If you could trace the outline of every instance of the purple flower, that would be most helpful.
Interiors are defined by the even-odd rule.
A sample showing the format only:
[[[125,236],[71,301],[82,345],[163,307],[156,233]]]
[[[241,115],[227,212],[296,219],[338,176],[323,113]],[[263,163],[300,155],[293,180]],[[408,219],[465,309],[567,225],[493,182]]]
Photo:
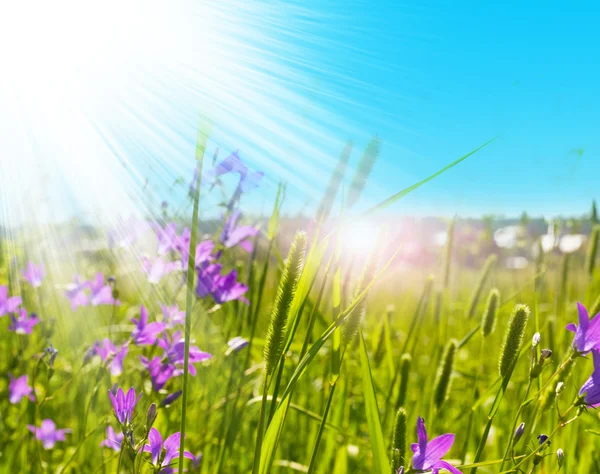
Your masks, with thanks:
[[[28,397],[32,401],[36,400],[33,395],[33,389],[28,383],[28,376],[24,375],[15,379],[12,375],[9,375],[10,379],[9,386],[9,402],[12,404],[16,404],[20,402],[24,397]]]
[[[197,267],[197,283],[195,292],[197,297],[202,298],[212,294],[215,291],[217,283],[216,282],[222,268],[222,264],[211,264],[205,263]]]
[[[102,342],[102,344],[96,342],[90,351],[92,351],[101,358],[103,362],[107,363],[107,367],[113,376],[121,375],[123,371],[123,362],[128,350],[128,345],[124,344],[119,348],[113,344],[111,340],[106,337]]]
[[[149,283],[158,284],[164,276],[175,271],[183,269],[180,261],[164,261],[161,257],[157,257],[154,261],[152,261],[146,257],[142,257],[142,266],[145,273],[147,274]]]
[[[67,287],[65,294],[71,303],[72,310],[75,311],[78,307],[82,306],[86,306],[89,302],[89,298],[85,291],[89,287],[89,283],[80,279],[79,275],[76,274],[74,277],[74,283],[70,283]]]
[[[185,358],[184,355],[184,341],[181,335],[181,332],[177,331],[173,335],[172,341],[166,334],[163,338],[158,340],[158,345],[165,350],[170,363],[179,366],[183,367]],[[201,351],[197,346],[190,346],[189,351],[189,372],[192,376],[196,376],[196,369],[192,364],[213,358],[211,354]],[[173,375],[181,375],[182,371],[176,370]]]
[[[111,285],[105,284],[103,273],[98,272],[93,280],[91,280],[88,284],[91,291],[91,296],[90,301],[93,306],[96,306],[104,304],[115,305],[117,306],[120,305],[120,301],[113,298],[112,289]]]
[[[111,449],[117,452],[121,450],[121,443],[123,442],[124,436],[122,432],[117,432],[108,424],[106,432],[106,438],[100,444],[101,447],[106,447]]]
[[[153,465],[157,467],[168,466],[172,460],[177,459],[179,455],[179,449],[181,437],[180,431],[169,436],[164,442],[160,433],[155,428],[151,428],[148,434],[148,438],[149,444],[145,444],[143,451],[151,453],[151,461]],[[184,457],[195,461],[196,458],[188,451],[184,451]]]
[[[238,186],[240,192],[247,192],[257,187],[264,174],[263,172],[251,171],[242,161],[239,156],[239,151],[236,151],[219,163],[211,170],[207,174],[209,178],[214,178],[229,173],[239,173],[240,179]]]
[[[161,308],[164,316],[164,320],[166,324],[172,327],[178,324],[185,324],[185,311],[180,310],[176,304],[171,306],[162,305]]]
[[[567,324],[566,329],[576,333],[572,345],[573,348],[582,354],[586,354],[591,350],[595,348],[600,348],[600,317],[595,316],[590,322],[587,310],[581,303],[577,303],[579,319],[579,326],[577,326],[573,323]]]
[[[228,348],[226,354],[229,354],[233,352],[238,352],[249,345],[249,341],[243,338],[238,336],[233,338],[227,342]]]
[[[8,290],[7,286],[0,286],[0,317],[1,317],[9,313],[15,312],[17,308],[21,305],[22,301],[21,297],[19,296],[8,297]]]
[[[249,304],[248,300],[243,296],[248,290],[247,286],[237,281],[237,271],[233,270],[227,275],[220,275],[222,264],[203,264],[197,268],[198,276],[196,288],[196,296],[200,298],[211,295],[216,302],[220,304],[237,299]]]
[[[33,313],[28,316],[27,309],[21,308],[18,313],[11,313],[10,318],[11,322],[8,329],[18,334],[31,334],[34,326],[38,324],[39,320],[37,316]]]
[[[156,322],[148,323],[148,314],[146,309],[142,304],[140,307],[140,315],[139,319],[132,318],[131,321],[137,325],[132,333],[132,337],[135,344],[139,346],[146,345],[154,345],[159,334],[166,329],[166,324],[161,322]]]
[[[120,387],[115,395],[109,390],[109,395],[111,400],[116,418],[123,425],[129,425],[133,418],[133,413],[136,405],[142,395],[141,392],[137,399],[134,388],[130,388],[126,395]]]
[[[27,265],[26,269],[22,273],[24,278],[29,282],[31,286],[35,288],[41,286],[44,276],[44,269],[43,264],[37,265],[30,261]]]
[[[212,259],[211,254],[214,248],[214,242],[210,240],[206,240],[200,242],[196,245],[195,266],[198,266]],[[181,264],[184,271],[186,271],[188,266],[189,248],[189,235],[186,235],[187,241],[183,242],[183,240],[178,248],[181,256]],[[189,229],[185,229],[189,231]]]
[[[412,463],[413,470],[426,471],[432,470],[432,474],[438,474],[440,469],[445,469],[455,474],[463,474],[449,463],[441,459],[450,449],[454,442],[455,434],[445,434],[428,441],[424,420],[419,416],[417,422],[417,431],[418,443],[412,444],[411,448],[414,453]]]
[[[213,293],[213,297],[217,303],[222,304],[229,301],[239,300],[249,305],[249,301],[243,296],[247,291],[249,287],[237,281],[237,270],[232,270],[229,274],[218,277],[216,287]]]
[[[252,243],[248,238],[255,236],[258,232],[258,228],[251,226],[238,226],[237,223],[241,215],[238,210],[234,210],[225,222],[220,238],[221,243],[227,248],[233,247],[239,244],[246,251],[251,252],[253,248]]]
[[[142,364],[146,369],[148,371],[151,378],[152,385],[154,390],[157,391],[161,390],[168,381],[175,375],[176,367],[169,363],[163,363],[160,357],[157,356],[150,360],[144,356],[140,356],[140,360]]]
[[[594,369],[592,374],[589,378],[583,385],[579,391],[579,395],[582,396],[585,394],[584,400],[587,405],[596,406],[600,404],[600,352],[596,349],[592,350]]]
[[[41,442],[45,450],[52,449],[57,441],[65,441],[65,434],[72,431],[69,429],[56,429],[55,423],[50,419],[44,419],[42,422],[40,427],[36,427],[32,425],[27,425],[30,432],[34,433],[37,439]]]

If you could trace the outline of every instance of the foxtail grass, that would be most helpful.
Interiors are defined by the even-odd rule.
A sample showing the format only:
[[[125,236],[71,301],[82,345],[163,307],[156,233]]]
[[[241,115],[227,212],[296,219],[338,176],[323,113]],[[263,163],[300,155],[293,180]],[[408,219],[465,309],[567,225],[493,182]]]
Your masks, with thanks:
[[[306,245],[306,234],[303,232],[298,232],[293,240],[278,288],[273,309],[271,315],[264,349],[265,371],[267,377],[271,375],[281,356],[286,336],[286,327],[290,309],[302,267]]]
[[[499,372],[501,377],[506,377],[511,373],[515,363],[516,363],[523,340],[530,313],[529,308],[525,305],[517,305],[508,323],[501,350],[501,355],[499,361]]]
[[[452,374],[454,369],[454,364],[457,347],[457,341],[452,339],[447,344],[439,364],[433,391],[433,402],[437,411],[441,410],[444,403],[448,397],[451,389]]]
[[[306,234],[302,232],[297,232],[291,245],[278,288],[269,324],[264,350],[265,371],[263,385],[263,394],[259,417],[259,422],[256,441],[252,473],[256,474],[259,470],[266,408],[269,379],[281,357],[286,337],[286,327],[290,309],[302,268],[306,246]],[[275,404],[277,400],[275,399],[271,402]]]
[[[400,467],[406,465],[406,445],[407,423],[407,415],[405,409],[401,407],[397,411],[394,423],[391,450],[391,474],[395,474]]]
[[[484,311],[481,323],[481,332],[484,339],[493,333],[496,325],[496,314],[499,306],[500,294],[498,289],[494,288],[490,292],[488,296],[486,307]]]
[[[402,407],[405,405],[407,392],[409,383],[410,371],[412,363],[412,356],[409,354],[403,354],[401,358],[400,367],[400,381],[398,393],[396,403],[396,410]]]

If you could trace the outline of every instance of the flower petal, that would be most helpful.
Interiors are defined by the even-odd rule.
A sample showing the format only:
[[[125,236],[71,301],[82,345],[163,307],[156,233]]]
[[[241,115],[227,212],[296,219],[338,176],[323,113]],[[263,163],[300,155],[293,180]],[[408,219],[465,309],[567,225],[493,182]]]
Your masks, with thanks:
[[[454,442],[455,436],[454,434],[444,434],[428,442],[426,452],[426,464],[429,460],[429,462],[434,463],[444,457],[445,454],[449,451],[452,446]]]
[[[150,451],[152,454],[152,463],[157,466],[158,460],[162,450],[162,437],[156,428],[152,427],[148,434],[148,439],[150,442]]]
[[[434,471],[435,472],[440,469],[445,469],[449,471],[454,474],[462,474],[462,472],[456,468],[446,461],[441,460],[437,462],[436,462],[434,466],[432,466]]]

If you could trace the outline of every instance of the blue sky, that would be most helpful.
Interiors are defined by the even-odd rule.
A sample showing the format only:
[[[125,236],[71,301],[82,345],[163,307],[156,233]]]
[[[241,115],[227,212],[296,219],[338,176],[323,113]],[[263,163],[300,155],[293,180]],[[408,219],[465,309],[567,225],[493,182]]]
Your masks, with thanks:
[[[218,144],[221,158],[238,147],[249,165],[266,173],[263,185],[243,202],[247,210],[269,212],[279,180],[290,183],[285,212],[315,209],[345,140],[352,139],[356,146],[350,162],[354,167],[370,137],[377,133],[383,142],[381,158],[375,166],[359,211],[418,181],[495,136],[497,141],[392,207],[386,212],[425,215],[533,214],[546,216],[583,214],[596,196],[600,164],[600,35],[597,30],[600,7],[579,2],[574,6],[552,2],[421,2],[225,0],[220,3],[174,0],[166,10],[161,0],[139,1],[126,10],[115,0],[73,10],[73,3],[59,0],[45,13],[47,20],[32,25],[26,8],[18,2],[0,6],[11,30],[0,32],[1,43],[10,45],[5,74],[0,77],[0,138],[4,157],[0,162],[0,178],[4,221],[18,222],[23,215],[41,219],[62,219],[78,212],[95,220],[114,217],[115,208],[126,214],[155,206],[164,198],[183,199],[168,192],[176,176],[191,177],[198,116],[206,111],[216,121],[209,156]],[[203,202],[206,213],[215,209],[216,195]]]
[[[345,2],[328,15],[340,17],[329,31],[330,38],[344,45],[326,53],[339,69],[363,86],[335,85],[355,101],[342,113],[355,117],[360,128],[381,135],[384,144],[381,159],[374,169],[368,198],[374,201],[434,171],[494,136],[499,138],[490,146],[397,205],[395,209],[409,213],[479,214],[486,212],[517,214],[526,209],[534,214],[577,214],[586,211],[597,193],[600,170],[599,140],[600,112],[600,63],[597,59],[600,37],[597,29],[598,7],[552,2],[420,2],[414,5],[374,2],[349,5]],[[364,113],[370,106],[372,114]]]

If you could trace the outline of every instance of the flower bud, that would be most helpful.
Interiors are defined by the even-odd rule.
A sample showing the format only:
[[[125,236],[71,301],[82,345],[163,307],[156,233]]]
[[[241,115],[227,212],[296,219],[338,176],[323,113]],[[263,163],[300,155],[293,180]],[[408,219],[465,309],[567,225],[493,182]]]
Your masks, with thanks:
[[[556,452],[557,463],[558,463],[559,468],[562,467],[562,466],[564,462],[564,452],[562,448],[559,448]]]
[[[562,383],[562,381],[558,383],[556,387],[555,392],[557,396],[563,391],[565,386],[563,381]]]
[[[552,350],[546,348],[541,350],[540,358],[540,362],[542,362],[551,357],[552,355]]]
[[[513,439],[513,445],[516,445],[524,433],[525,429],[525,424],[523,421],[517,428],[515,431]]]
[[[146,431],[148,432],[152,426],[157,416],[157,408],[155,403],[152,403],[149,407],[147,412],[146,427]]]
[[[549,349],[542,349],[541,351],[539,360],[534,364],[530,371],[530,379],[538,378],[542,371],[545,361],[552,355],[552,351]]]
[[[48,347],[44,349],[44,355],[48,355],[49,356],[48,361],[48,367],[53,368],[54,363],[58,353],[58,350],[53,347],[50,343]]]
[[[539,445],[544,445],[544,443],[546,443],[546,447],[547,446],[551,445],[551,441],[550,441],[548,436],[544,434],[540,434],[537,438],[539,441]],[[547,444],[546,442],[547,440]]]
[[[539,343],[541,339],[541,336],[539,332],[537,332],[533,335],[532,342],[532,347],[535,348]]]
[[[180,390],[166,396],[160,403],[161,407],[164,407],[170,405],[182,395],[182,391]]]

